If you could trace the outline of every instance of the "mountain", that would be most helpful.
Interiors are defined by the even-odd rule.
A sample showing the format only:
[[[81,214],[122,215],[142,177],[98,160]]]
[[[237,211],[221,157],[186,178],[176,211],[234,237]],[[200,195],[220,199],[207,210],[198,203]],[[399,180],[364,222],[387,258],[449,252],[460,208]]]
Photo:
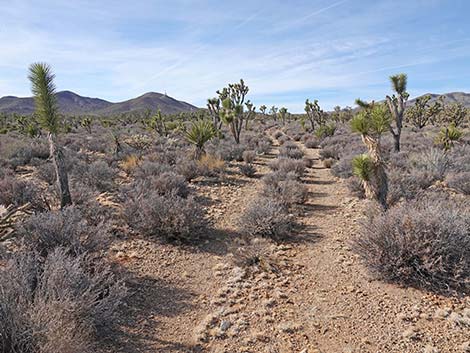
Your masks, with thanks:
[[[470,107],[470,93],[458,92],[450,92],[452,93],[436,94],[430,93],[422,95],[425,96],[427,95],[431,96],[431,102],[437,99],[441,96],[444,96],[445,98],[444,102],[447,104],[456,103],[461,103],[466,107]],[[416,100],[416,98],[409,100],[408,104],[413,104]]]
[[[198,108],[188,103],[177,100],[164,94],[154,92],[150,92],[136,98],[121,102],[113,103],[102,99],[96,98],[83,97],[73,92],[67,91],[61,91],[56,94],[60,112],[64,114],[73,115],[73,114],[80,115],[85,114],[105,116],[106,115],[114,115],[137,111],[141,111],[149,109],[153,111],[159,109],[165,114],[171,114],[183,112],[188,112],[197,110]],[[0,97],[0,112],[9,113],[16,113],[26,115],[34,112],[34,99],[31,97],[24,98],[11,96]]]

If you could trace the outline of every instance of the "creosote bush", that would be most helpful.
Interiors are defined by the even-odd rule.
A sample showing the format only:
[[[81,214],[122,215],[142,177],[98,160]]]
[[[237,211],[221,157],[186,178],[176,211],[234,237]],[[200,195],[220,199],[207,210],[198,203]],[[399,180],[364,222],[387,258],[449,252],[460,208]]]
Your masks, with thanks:
[[[448,199],[445,195],[438,193],[416,201],[401,204],[391,208],[386,212],[370,218],[363,224],[363,233],[356,238],[354,244],[355,251],[359,254],[372,272],[380,278],[397,283],[445,292],[461,290],[467,293],[470,289],[470,222],[468,217],[470,206],[468,202]]]
[[[106,266],[99,264],[91,264],[90,259],[83,255],[77,257],[69,255],[67,251],[61,248],[57,248],[43,259],[33,252],[14,253],[5,266],[0,268],[0,352],[5,353],[32,353],[36,352],[47,353],[85,353],[98,351],[100,335],[111,328],[116,324],[117,310],[126,294],[125,288],[114,276]],[[95,267],[91,271],[90,266]]]

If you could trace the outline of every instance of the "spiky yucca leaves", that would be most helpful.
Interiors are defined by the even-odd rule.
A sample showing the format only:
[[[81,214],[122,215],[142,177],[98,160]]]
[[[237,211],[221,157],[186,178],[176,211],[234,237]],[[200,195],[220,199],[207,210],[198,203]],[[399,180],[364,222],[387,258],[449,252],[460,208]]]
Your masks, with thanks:
[[[48,132],[48,137],[50,149],[50,153],[54,166],[57,178],[56,177],[60,198],[60,204],[62,208],[72,203],[69,187],[67,171],[65,165],[63,153],[60,147],[57,143],[56,139],[60,129],[60,119],[55,92],[54,75],[50,66],[44,63],[35,63],[30,66],[28,79],[31,81],[31,86],[35,101],[36,114],[42,127]]]
[[[198,120],[191,123],[189,130],[184,131],[184,136],[187,141],[195,146],[195,158],[199,160],[205,153],[204,149],[204,145],[209,141],[216,135],[216,131],[211,121],[207,120]]]
[[[373,163],[370,157],[366,154],[362,154],[357,156],[352,160],[353,172],[353,174],[360,178],[363,181],[370,181],[371,177],[373,173]]]
[[[437,120],[438,123],[449,125],[454,125],[455,127],[459,127],[465,124],[470,122],[470,109],[465,107],[462,103],[456,103],[452,104],[446,105],[442,113]]]
[[[353,171],[361,180],[367,197],[375,199],[381,204],[384,209],[387,209],[388,180],[382,155],[381,146],[381,135],[387,131],[390,124],[390,114],[387,108],[382,104],[367,104],[365,109],[357,114],[351,121],[352,130],[361,134],[362,140],[368,150],[368,155],[357,156],[353,161]]]
[[[454,145],[454,143],[458,141],[462,137],[463,133],[457,128],[456,128],[454,124],[451,124],[447,127],[445,127],[441,129],[437,137],[436,138],[436,142],[437,144],[442,146],[445,150],[447,150],[451,149]]]
[[[321,126],[325,125],[327,120],[327,114],[321,109],[319,105],[318,100],[314,100],[312,103],[308,98],[305,103],[305,107],[304,109],[306,113],[306,117],[310,123],[311,125],[311,130],[314,131],[315,129],[315,124],[317,124]]]
[[[49,132],[56,135],[59,131],[60,125],[60,120],[57,103],[56,94],[56,88],[54,82],[55,75],[54,75],[50,66],[44,63],[33,63],[29,69],[29,75],[28,77],[31,83],[31,87],[35,102],[36,112],[42,127]]]
[[[389,77],[391,82],[393,90],[395,91],[396,95],[394,93],[391,97],[387,95],[386,98],[386,102],[393,117],[395,124],[395,129],[390,125],[390,132],[392,133],[394,140],[394,147],[396,152],[400,151],[400,141],[406,102],[408,100],[409,96],[408,92],[406,92],[407,82],[407,75],[403,73]]]
[[[167,136],[168,134],[168,128],[167,123],[165,118],[162,114],[160,110],[158,110],[156,114],[149,118],[143,120],[144,124],[147,129],[147,130],[155,132],[159,135],[162,136]]]
[[[87,117],[86,117],[81,120],[80,125],[84,128],[85,128],[88,133],[91,134],[92,120],[91,118]]]
[[[369,103],[365,103],[367,108],[359,112],[351,121],[351,125],[352,131],[365,135],[372,136],[376,138],[379,137],[384,133],[389,130],[391,119],[390,114],[386,107],[382,104]]]

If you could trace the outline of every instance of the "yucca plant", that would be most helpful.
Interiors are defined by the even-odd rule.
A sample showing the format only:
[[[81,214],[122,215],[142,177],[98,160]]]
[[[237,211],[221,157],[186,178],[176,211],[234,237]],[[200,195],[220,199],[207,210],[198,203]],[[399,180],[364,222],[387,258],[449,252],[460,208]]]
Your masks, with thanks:
[[[92,123],[92,119],[88,117],[86,117],[81,120],[80,125],[84,128],[85,128],[88,133],[91,134]]]
[[[209,141],[216,135],[216,130],[215,130],[212,122],[208,120],[197,120],[192,122],[190,128],[183,132],[184,136],[187,141],[195,146],[195,157],[198,161],[205,153],[204,146]]]
[[[449,126],[441,129],[437,137],[436,138],[436,142],[437,144],[442,146],[445,150],[447,150],[451,149],[454,145],[454,143],[458,141],[462,136],[463,135],[462,131],[457,128],[456,128],[454,124],[450,124]]]
[[[353,174],[357,176],[362,181],[370,181],[371,178],[373,173],[373,163],[370,157],[366,154],[362,154],[353,158],[352,163],[353,170]]]
[[[364,109],[355,116],[351,121],[351,127],[353,131],[361,134],[362,140],[368,150],[368,154],[357,156],[353,161],[353,171],[361,180],[367,197],[375,199],[381,204],[384,209],[387,209],[388,180],[382,155],[381,144],[381,135],[389,129],[391,118],[387,107],[382,104],[368,103],[358,100]]]
[[[67,171],[65,165],[64,156],[61,148],[57,142],[57,136],[60,130],[61,119],[59,113],[55,92],[54,75],[50,66],[44,63],[34,63],[29,68],[29,79],[31,82],[32,92],[34,96],[36,113],[41,127],[47,131],[50,150],[50,156],[53,161],[60,198],[61,209],[72,203],[69,187]]]

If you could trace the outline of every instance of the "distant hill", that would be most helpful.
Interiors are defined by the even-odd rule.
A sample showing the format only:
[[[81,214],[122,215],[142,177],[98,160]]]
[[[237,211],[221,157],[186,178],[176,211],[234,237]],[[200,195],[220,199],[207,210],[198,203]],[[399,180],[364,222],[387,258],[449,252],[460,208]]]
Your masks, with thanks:
[[[170,114],[194,111],[198,110],[198,108],[188,103],[177,100],[164,94],[154,92],[150,92],[136,98],[121,102],[115,103],[96,98],[83,97],[73,92],[67,91],[61,91],[56,94],[60,112],[64,114],[72,115],[73,114],[80,115],[84,114],[97,115],[114,115],[149,109],[153,111],[159,109],[165,114]],[[11,96],[0,97],[0,112],[9,113],[15,113],[27,115],[34,112],[34,99],[31,97],[24,98]]]
[[[446,97],[444,102],[448,104],[451,103],[462,103],[465,107],[470,107],[470,93],[458,92],[450,92],[452,93],[436,94],[430,93],[422,95],[424,96],[428,95],[431,96],[431,102],[442,96]],[[408,104],[414,104],[416,98],[409,100]]]

